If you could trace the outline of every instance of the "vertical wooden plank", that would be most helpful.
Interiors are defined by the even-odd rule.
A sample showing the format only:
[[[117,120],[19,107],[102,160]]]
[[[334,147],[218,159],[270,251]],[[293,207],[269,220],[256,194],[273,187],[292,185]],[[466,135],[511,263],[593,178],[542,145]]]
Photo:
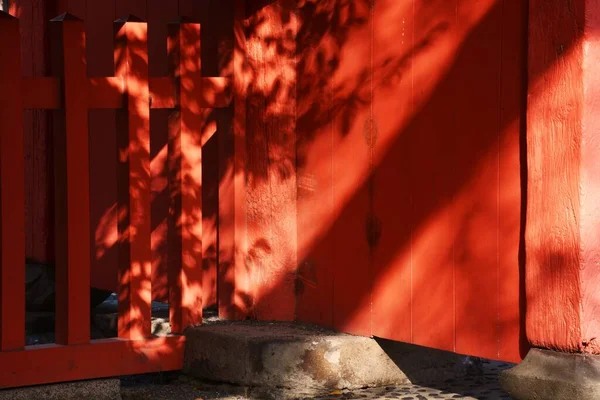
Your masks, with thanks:
[[[203,281],[204,301],[205,306],[212,303],[219,305],[219,281],[226,279],[226,274],[230,271],[233,264],[233,251],[234,247],[232,239],[233,217],[231,211],[233,199],[232,195],[233,149],[233,103],[226,108],[215,110],[217,129],[214,137],[217,146],[212,148],[214,161],[212,165],[210,157],[205,157],[203,165],[204,176],[203,197],[206,201],[204,217],[205,223],[203,231],[205,235],[203,241],[205,245],[214,242],[216,252],[207,251],[205,260],[209,259],[209,254],[216,254],[205,273]],[[219,43],[218,50],[218,75],[233,78],[234,26],[234,0],[212,2],[216,9],[217,15],[217,28],[216,37]],[[213,226],[212,236],[209,230]],[[225,297],[232,296],[226,292]],[[215,279],[211,285],[210,279]],[[209,212],[214,212],[213,217]],[[213,184],[207,185],[207,181]]]
[[[234,225],[233,233],[234,237],[233,294],[232,299],[222,304],[229,309],[229,317],[240,319],[248,315],[250,304],[250,277],[246,265],[246,256],[248,248],[246,201],[247,169],[246,133],[247,125],[247,91],[248,83],[245,74],[246,64],[246,32],[245,28],[246,10],[246,0],[235,0],[234,29],[235,42],[233,59],[234,67],[234,120],[233,124],[234,146],[233,179],[233,203]]]
[[[52,156],[49,145],[51,141],[48,122],[48,112],[44,110],[24,110],[24,143],[26,178],[25,187],[26,193],[25,197],[26,221],[26,256],[41,262],[52,262],[54,257],[53,224],[53,211]],[[24,76],[44,75],[47,71],[48,66],[47,59],[47,20],[55,16],[42,0],[12,0],[9,5],[9,12],[20,19],[21,39],[22,72]]]
[[[36,226],[37,210],[43,208],[37,205],[36,196],[39,200],[43,195],[35,193],[35,188],[39,182],[32,182],[33,177],[39,169],[38,154],[47,152],[45,145],[41,146],[39,150],[35,144],[33,128],[33,110],[23,110],[23,125],[24,133],[23,137],[24,145],[25,169],[25,208],[26,228],[25,232],[26,236],[26,256],[34,258],[38,256],[36,243],[37,241],[35,230],[30,228]],[[9,8],[9,13],[13,16],[19,19],[21,48],[21,62],[22,76],[33,76],[33,37],[34,33],[33,22],[33,11],[31,7],[26,7],[27,3],[25,0],[17,0],[10,3]],[[44,164],[44,171],[48,168]]]
[[[170,68],[168,54],[168,24],[176,20],[179,15],[179,7],[177,2],[166,0],[147,0],[148,30],[148,48],[149,72],[150,76],[155,77],[168,76]]]
[[[503,129],[500,142],[499,155],[499,288],[498,326],[499,344],[498,359],[517,362],[527,353],[528,346],[524,332],[524,267],[525,259],[523,237],[525,229],[524,222],[525,214],[524,201],[527,170],[526,161],[525,135],[527,36],[527,2],[503,2],[502,25],[502,70],[500,116],[500,124]]]
[[[135,16],[144,20],[147,20],[148,16],[148,0],[116,0],[115,6],[116,14],[118,18],[126,18]]]
[[[51,146],[52,136],[49,110],[29,110],[25,113],[31,113],[32,128],[31,133],[31,161],[34,169],[28,177],[31,185],[31,194],[33,225],[27,228],[31,235],[33,242],[32,254],[29,256],[41,261],[51,263],[54,258],[54,250],[53,225],[54,221],[53,196],[52,153]],[[47,2],[43,0],[33,0],[23,3],[25,7],[32,9],[32,26],[26,35],[31,35],[32,45],[31,52],[32,72],[34,76],[43,76],[48,73],[50,62],[48,48],[48,36],[49,32],[48,21],[55,16],[49,8]]]
[[[335,261],[334,278],[334,309],[333,322],[336,329],[353,334],[371,336],[371,323],[372,249],[377,239],[379,229],[373,211],[372,204],[374,189],[371,175],[373,164],[373,144],[377,141],[374,129],[372,107],[373,91],[370,85],[359,86],[364,96],[366,106],[357,107],[351,115],[347,112],[337,112],[333,120],[334,138],[332,145],[335,150],[332,163],[334,211],[338,216],[330,231],[333,242],[333,252]],[[369,3],[358,1],[350,1],[345,12],[352,13],[356,25],[346,43],[346,47],[340,56],[340,69],[348,68],[352,65],[360,65],[359,70],[364,72],[366,82],[373,77],[373,20],[374,10]],[[359,177],[364,170],[368,170],[366,179]],[[340,151],[343,143],[347,143],[345,149]],[[364,55],[360,59],[356,54]]]
[[[111,156],[116,145],[115,128],[115,112],[111,110],[91,110],[90,115],[90,128],[92,147],[92,162],[91,173],[94,180],[92,202],[92,218],[94,230],[95,256],[92,271],[92,281],[96,287],[115,291],[115,267],[118,258],[116,241],[117,233],[117,190],[115,178],[117,161]],[[113,75],[114,63],[109,55],[113,52],[113,22],[116,17],[131,14],[145,18],[149,7],[144,0],[105,1],[87,0],[86,12],[88,16],[86,23],[89,45],[88,51],[90,75],[95,76]],[[157,285],[153,285],[153,290],[162,288],[161,294],[165,294],[166,281],[159,281]],[[161,123],[154,118],[152,125],[156,126]],[[162,115],[166,113],[161,110],[156,113]]]
[[[411,129],[415,130],[414,147],[412,151],[411,164],[414,169],[412,180],[413,202],[412,212],[416,222],[413,232],[412,249],[412,343],[451,351],[455,349],[454,280],[454,248],[455,218],[449,206],[454,180],[448,179],[449,171],[453,171],[456,159],[453,143],[454,137],[459,130],[456,125],[454,96],[457,90],[457,78],[449,73],[438,83],[432,96],[412,123]],[[415,42],[426,43],[435,27],[441,25],[446,26],[446,35],[451,35],[458,30],[456,18],[457,1],[453,0],[434,5],[432,10],[427,9],[428,5],[422,2],[415,3]],[[421,95],[415,90],[415,96]],[[444,65],[437,67],[443,70]]]
[[[189,325],[200,324],[202,320],[202,173],[202,147],[201,142],[205,117],[204,109],[198,107],[198,103],[193,94],[194,85],[201,83],[200,42],[200,25],[191,23],[171,24],[169,37],[172,72],[178,81],[180,98],[179,121],[179,129],[172,132],[175,136],[170,138],[169,155],[170,165],[175,169],[168,174],[175,180],[170,187],[174,202],[170,214],[169,229],[178,233],[174,237],[173,250],[181,253],[169,258],[171,318],[172,331],[180,333]]]
[[[461,179],[456,181],[457,191],[452,208],[456,225],[455,254],[455,280],[456,352],[491,358],[497,357],[498,349],[497,327],[498,305],[498,243],[499,239],[498,222],[498,154],[500,103],[502,9],[502,2],[491,0],[482,1],[475,4],[467,0],[458,0],[458,25],[468,24],[468,20],[460,20],[474,13],[476,8],[488,9],[484,22],[477,25],[464,42],[455,66],[457,73],[453,76],[461,86],[461,97],[452,101],[456,108],[456,132],[453,136],[456,154],[453,170],[448,170],[448,179]]]
[[[410,126],[403,130],[389,147],[383,159],[374,172],[375,195],[373,201],[374,215],[381,224],[381,236],[373,251],[373,292],[372,296],[373,324],[373,335],[406,342],[412,341],[411,307],[412,249],[412,235],[416,223],[413,211],[413,179],[417,166],[412,163],[417,131]],[[375,13],[378,17],[385,18],[391,14],[398,23],[393,35],[386,34],[382,25],[376,25],[374,39],[375,51],[374,58],[376,63],[386,57],[401,60],[415,49],[414,32],[414,1],[411,1],[398,11],[394,2],[375,3]],[[414,117],[416,110],[414,102],[413,71],[413,58],[408,58],[407,64],[391,88],[383,84],[374,94],[374,125],[378,131],[393,131],[397,129],[398,115],[390,112],[389,93],[409,99],[404,102],[408,115]],[[383,69],[375,72],[374,82],[385,82],[389,70]]]
[[[234,128],[234,114],[235,100],[227,109],[217,110],[218,179],[218,193],[217,197],[218,205],[217,232],[217,279],[216,290],[219,316],[226,318],[233,319],[234,315],[233,303],[234,283],[235,251],[235,217],[234,202],[235,198],[234,185],[236,168],[234,147],[235,143]],[[235,30],[234,22],[235,6],[234,0],[225,1],[222,24],[223,39],[226,46],[227,56],[220,59],[223,63],[219,70],[220,76],[229,76],[232,80],[235,88],[236,80],[233,69],[234,55],[236,51]]]
[[[182,254],[182,227],[181,220],[182,216],[181,191],[181,126],[179,110],[175,110],[169,115],[168,126],[168,153],[167,157],[169,202],[169,213],[167,219],[167,270],[170,322],[172,332],[182,332],[184,328],[183,323],[183,301],[181,281],[183,259]],[[177,57],[172,50],[177,47],[172,40],[179,40],[178,27],[176,31],[169,34],[169,57]]]
[[[60,14],[67,12],[77,18],[82,19],[86,18],[86,11],[87,1],[77,0],[59,0],[59,6],[60,10],[59,11]]]
[[[94,287],[115,291],[117,286],[118,245],[117,210],[117,164],[116,110],[89,110],[90,170],[90,194],[91,202],[90,206],[93,250],[91,281]],[[85,26],[86,30],[88,70],[89,76],[114,76],[114,40],[115,0],[87,0]]]
[[[297,129],[297,199],[298,203],[297,230],[298,253],[297,292],[297,317],[299,321],[316,324],[329,327],[333,327],[333,277],[335,261],[333,257],[334,243],[332,236],[327,232],[318,239],[305,245],[310,229],[320,220],[316,211],[322,210],[327,214],[333,213],[333,179],[332,168],[325,169],[319,174],[313,173],[308,166],[316,159],[322,159],[331,166],[334,152],[333,140],[332,107],[334,101],[332,84],[328,80],[335,68],[324,70],[320,58],[324,54],[333,58],[334,56],[324,43],[312,43],[312,35],[327,29],[328,20],[313,18],[314,8],[312,3],[307,3],[298,9],[300,34],[297,40],[297,52],[299,56],[297,64],[297,98],[298,102]],[[314,121],[319,113],[324,113],[325,126],[315,135]],[[317,77],[324,81],[324,89],[314,84]],[[319,200],[318,193],[323,196]]]
[[[326,232],[315,241],[311,241],[310,245],[303,245],[298,247],[298,267],[296,288],[297,292],[297,317],[299,321],[327,327],[333,327],[334,303],[334,269],[336,261],[334,257],[334,238],[330,232]],[[319,219],[315,215],[315,210],[319,209],[329,213],[333,212],[333,185],[332,167],[325,173],[317,175],[306,171],[303,167],[303,162],[299,161],[297,190],[298,202],[298,228],[297,239],[299,244],[303,243],[310,226],[318,223]],[[310,157],[308,150],[315,155],[331,163],[334,151],[332,132],[332,127],[330,123],[323,131],[322,146],[308,146],[306,138],[311,128],[310,121],[303,120],[298,122],[298,156],[299,160]],[[324,194],[325,201],[319,201],[315,194],[316,190]],[[302,107],[302,95],[299,91],[299,107]],[[300,76],[299,87],[304,85]]]
[[[119,267],[119,305],[118,334],[120,338],[138,339],[150,336],[151,322],[151,242],[150,145],[148,67],[147,24],[131,16],[127,19],[117,20],[115,25],[117,50],[115,54],[116,74],[122,78],[125,85],[127,102],[127,114],[118,117],[122,131],[118,132],[118,139],[121,143],[120,150],[119,181],[119,203],[118,212],[127,216],[119,223],[119,244],[120,248]]]
[[[586,92],[593,87],[587,87],[588,78],[586,69],[588,40],[594,41],[596,29],[592,28],[590,33],[585,28],[590,19],[587,8],[590,2],[571,2],[530,0],[528,14],[528,51],[527,138],[526,142],[527,162],[527,198],[525,243],[527,252],[525,274],[527,300],[526,331],[528,341],[535,347],[567,352],[582,351],[582,339],[588,340],[589,336],[583,336],[582,323],[587,326],[584,315],[588,311],[581,300],[588,295],[584,292],[587,267],[593,275],[598,272],[596,262],[586,266],[590,256],[595,259],[597,240],[593,238],[594,246],[586,249],[588,239],[597,237],[597,227],[589,234],[582,228],[599,219],[596,207],[588,209],[582,198],[590,188],[586,185],[598,186],[588,179],[596,176],[597,162],[588,167],[582,158],[587,159],[589,150],[595,148],[597,140],[588,136],[598,125],[594,122],[590,127],[587,112]],[[583,223],[581,216],[584,211],[588,212]],[[591,350],[595,351],[596,347],[591,340]],[[595,285],[598,280],[594,279],[588,282]]]
[[[353,196],[343,209],[331,230],[333,240],[335,265],[334,276],[334,311],[333,320],[334,328],[341,331],[358,335],[371,336],[371,269],[370,249],[366,239],[367,231],[369,227],[369,194],[367,186],[362,186],[356,190]],[[344,164],[334,157],[334,178],[344,173],[345,168]],[[356,148],[356,159],[362,162],[368,162],[367,150]]]
[[[169,117],[173,111],[168,109],[152,109],[150,113],[151,157],[152,203],[152,210],[151,214],[152,226],[152,291],[154,300],[164,301],[168,300],[168,224],[167,220],[169,209],[168,167],[167,162]],[[148,49],[149,73],[151,77],[167,76],[169,72],[169,61],[167,48],[168,24],[178,18],[178,3],[166,0],[147,0],[148,22]]]
[[[203,129],[210,129],[210,136],[203,140],[202,175],[202,209],[203,225],[202,236],[203,256],[203,307],[209,307],[216,304],[217,278],[217,229],[216,222],[218,210],[218,146],[219,136],[212,133],[214,127],[220,111],[216,109],[207,110],[208,117],[205,121]],[[202,71],[203,76],[219,76],[218,61],[218,49],[219,33],[217,29],[223,9],[228,6],[226,1],[201,0],[203,1],[193,1],[189,4],[180,4],[181,15],[201,24],[202,28],[201,37],[202,45],[201,49]]]
[[[0,10],[0,37],[7,41],[0,46],[0,85],[2,89],[0,96],[0,244],[1,248],[0,265],[0,351],[23,349],[25,342],[25,298],[24,293],[25,271],[24,265],[25,247],[25,204],[23,140],[23,115],[21,93],[21,70],[19,21]]]
[[[90,338],[90,243],[88,239],[90,230],[89,187],[89,159],[87,91],[88,82],[85,55],[85,34],[83,22],[70,14],[65,14],[53,20],[60,36],[58,42],[59,48],[54,49],[56,72],[62,78],[64,99],[64,115],[56,115],[54,138],[55,189],[56,293],[56,342],[60,344],[80,344],[88,342]]]
[[[204,308],[216,305],[217,289],[217,265],[218,261],[217,246],[218,186],[218,147],[219,135],[213,133],[216,121],[221,110],[217,109],[206,110],[208,116],[202,129],[208,129],[207,136],[203,141],[202,174],[202,209],[203,227],[202,231],[203,261],[203,277],[202,284]],[[218,43],[221,36],[217,25],[228,23],[221,19],[223,12],[228,6],[228,1],[222,1],[205,0],[201,1],[194,1],[189,4],[180,4],[181,15],[201,24],[202,28],[201,37],[202,44],[201,48],[202,76],[218,76],[220,72],[218,68]]]
[[[202,282],[203,300],[203,308],[216,306],[217,290],[218,241],[219,175],[219,145],[220,135],[217,134],[219,117],[225,110],[215,109],[210,110],[210,115],[206,123],[211,135],[203,144],[202,171],[202,199],[203,233],[202,237],[203,249],[203,278]],[[202,22],[202,47],[201,51],[202,67],[202,75],[207,76],[218,76],[222,73],[219,64],[219,46],[223,33],[219,28],[228,27],[231,31],[233,20],[227,20],[226,13],[231,1],[217,0],[209,0],[209,11],[205,17],[206,22]]]
[[[178,0],[179,12],[179,16],[182,17],[186,17],[190,18],[194,16],[194,10],[193,12],[194,4],[197,3],[193,0]]]
[[[89,61],[88,70],[90,76],[113,76],[115,67],[113,58],[114,46],[114,22],[116,18],[115,5],[116,0],[86,0],[86,15],[85,22],[87,46],[86,47],[87,52],[86,56]]]
[[[248,248],[247,266],[251,271],[253,283],[254,315],[260,319],[290,320],[294,318],[295,310],[296,252],[296,214],[295,125],[296,106],[295,37],[297,32],[294,2],[276,1],[254,12],[249,20],[249,24],[257,28],[249,33],[247,51],[249,67],[256,72],[248,91],[247,158],[248,177],[247,210],[248,218]],[[270,38],[276,38],[282,51],[274,52]]]
[[[68,12],[68,5],[69,1],[67,0],[56,0],[55,4],[56,8],[55,6],[56,15],[60,15],[66,12]]]
[[[234,151],[234,144],[235,138],[233,133],[234,129],[233,122],[234,110],[233,105],[223,110],[219,110],[217,119],[218,151],[219,185],[218,202],[218,219],[217,223],[218,235],[218,257],[217,280],[216,284],[218,313],[221,318],[234,319],[233,301],[234,287],[235,245],[235,239],[234,180],[235,176]]]

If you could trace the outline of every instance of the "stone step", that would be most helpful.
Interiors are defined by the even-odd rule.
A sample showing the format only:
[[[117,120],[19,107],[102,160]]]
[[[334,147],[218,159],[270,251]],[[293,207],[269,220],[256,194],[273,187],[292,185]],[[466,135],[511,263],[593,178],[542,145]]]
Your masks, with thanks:
[[[408,383],[408,378],[373,339],[337,333],[303,325],[280,323],[262,323],[245,322],[241,323],[220,323],[188,328],[186,332],[186,347],[184,372],[193,377],[264,389],[264,398],[284,398],[286,390],[295,395],[312,396],[337,390],[403,384]]]

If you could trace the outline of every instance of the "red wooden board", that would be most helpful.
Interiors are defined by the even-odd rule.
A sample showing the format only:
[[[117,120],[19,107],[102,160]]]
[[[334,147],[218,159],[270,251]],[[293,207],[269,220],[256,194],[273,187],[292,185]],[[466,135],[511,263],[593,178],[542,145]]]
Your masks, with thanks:
[[[0,12],[0,34],[9,40],[8,44],[0,49],[0,59],[8,61],[0,65],[0,84],[3,88],[0,99],[0,243],[2,250],[0,254],[0,351],[15,350],[23,348],[25,340],[25,298],[24,294],[25,270],[23,263],[25,251],[25,169],[23,153],[23,115],[21,107],[20,79],[16,78],[21,74],[19,26],[18,20],[3,12]]]
[[[465,354],[477,353],[487,358],[498,358],[498,335],[497,331],[499,270],[498,265],[499,250],[498,209],[498,143],[500,139],[500,96],[502,56],[502,6],[494,6],[494,1],[479,2],[476,7],[488,8],[492,7],[481,22],[477,24],[467,37],[455,62],[453,78],[462,94],[460,101],[456,101],[456,134],[454,143],[456,155],[453,183],[457,188],[452,208],[455,218],[455,279],[456,351]],[[459,25],[468,24],[475,5],[459,2],[457,12]],[[513,265],[518,269],[518,258]],[[462,85],[467,79],[470,84]],[[476,65],[473,59],[480,60]]]
[[[91,282],[97,287],[110,290],[115,290],[117,283],[116,265],[118,265],[117,220],[117,171],[118,159],[116,125],[116,112],[112,110],[102,110],[94,109],[89,111],[90,147],[90,197],[92,248],[92,269]],[[85,25],[86,29],[88,70],[90,76],[114,76],[114,22],[117,17],[115,10],[115,0],[104,1],[88,0],[86,6]]]
[[[527,173],[525,162],[526,150],[522,147],[524,142],[526,99],[526,75],[525,77],[527,44],[523,39],[527,32],[527,3],[505,2],[502,17],[502,26],[513,26],[514,29],[502,29],[502,85],[500,89],[501,100],[499,156],[499,257],[498,261],[499,275],[499,301],[498,330],[499,338],[498,359],[517,360],[525,356],[529,347],[524,332],[525,303],[524,280],[525,255],[524,250],[524,206],[525,188],[521,188],[521,183],[526,181]],[[514,259],[518,259],[519,268],[515,268]]]
[[[91,259],[89,238],[90,228],[90,206],[88,110],[88,81],[85,57],[85,40],[84,23],[70,14],[66,14],[61,18],[52,21],[59,34],[54,63],[63,67],[55,72],[60,75],[63,86],[64,112],[54,114],[53,137],[55,183],[56,265],[55,269],[56,285],[56,342],[60,344],[80,344],[89,342],[90,334],[89,320],[90,316],[89,304],[90,300],[90,263]]]
[[[184,336],[172,336],[140,341],[126,341],[118,339],[110,339],[96,340],[88,344],[73,346],[47,345],[28,346],[22,351],[0,352],[0,363],[4,372],[0,377],[0,388],[4,388],[108,377],[176,370],[182,369],[185,340]]]
[[[457,352],[514,361],[520,359],[522,306],[520,300],[521,174],[520,141],[524,134],[522,127],[524,80],[525,6],[498,1],[472,2],[458,0],[440,3],[379,1],[370,16],[373,20],[371,33],[357,23],[344,33],[354,40],[339,43],[339,59],[328,83],[336,89],[338,107],[351,100],[336,74],[348,81],[365,77],[365,85],[355,87],[364,102],[352,111],[362,123],[371,112],[378,135],[373,153],[374,167],[370,179],[359,166],[371,157],[354,135],[359,129],[350,125],[349,134],[333,144],[333,227],[317,218],[308,183],[326,181],[326,177],[310,176],[311,159],[328,155],[321,142],[329,134],[320,126],[336,122],[336,116],[324,113],[324,123],[310,113],[314,109],[327,110],[332,101],[328,96],[312,97],[321,90],[319,77],[311,76],[310,61],[318,56],[323,63],[333,51],[310,42],[297,65],[316,89],[299,92],[299,135],[315,131],[317,138],[300,137],[298,154],[307,160],[298,173],[299,278],[298,316],[303,321],[327,324],[327,299],[333,296],[334,326],[348,332],[369,334]],[[300,40],[318,37],[319,27],[308,22]],[[330,237],[336,238],[334,256],[328,258],[323,251]],[[352,149],[352,162],[341,164],[346,146]],[[376,240],[369,251],[366,229],[370,226]],[[301,16],[315,12],[309,1],[301,10]],[[320,277],[334,276],[332,285],[322,284]],[[324,197],[320,197],[319,209],[329,209]],[[350,181],[350,196],[345,196],[345,183]],[[350,18],[346,13],[340,8],[340,18]],[[313,287],[302,284],[312,277]]]

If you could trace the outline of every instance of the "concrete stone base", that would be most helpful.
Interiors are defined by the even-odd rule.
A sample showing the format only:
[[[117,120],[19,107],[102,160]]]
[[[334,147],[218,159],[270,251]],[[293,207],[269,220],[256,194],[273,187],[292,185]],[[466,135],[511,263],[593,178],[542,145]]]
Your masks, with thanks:
[[[98,400],[121,400],[120,379],[103,379],[101,380],[94,380],[66,383],[43,385],[21,388],[0,390],[0,400],[28,400],[32,399],[57,400],[77,400],[81,399]]]
[[[186,347],[184,373],[199,378],[235,384],[260,389],[262,398],[285,398],[290,388],[296,398],[300,393],[305,396],[326,393],[336,390],[409,383],[406,376],[373,339],[330,332],[316,328],[297,325],[276,323],[272,324],[230,323],[196,327],[186,330]]]
[[[595,400],[600,399],[600,356],[596,356],[581,354],[562,353],[548,350],[532,349],[521,363],[515,367],[503,372],[500,377],[501,386],[514,400],[537,400],[542,399],[565,400]]]

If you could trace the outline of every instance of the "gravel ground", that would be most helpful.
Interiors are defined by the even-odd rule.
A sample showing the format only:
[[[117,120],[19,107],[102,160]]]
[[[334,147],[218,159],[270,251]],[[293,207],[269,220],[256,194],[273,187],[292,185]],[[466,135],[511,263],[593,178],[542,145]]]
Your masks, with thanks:
[[[449,379],[445,381],[430,385],[407,385],[349,391],[335,391],[326,396],[310,398],[316,400],[355,399],[359,400],[384,399],[417,400],[446,399],[504,400],[511,398],[501,390],[498,381],[498,373],[510,365],[484,361],[484,374],[480,376],[471,376],[455,380]],[[124,400],[164,400],[168,399],[181,400],[206,400],[213,399],[226,400],[261,399],[267,396],[254,394],[253,390],[229,385],[207,383],[174,373],[169,375],[149,375],[138,377],[122,378],[122,395]],[[310,399],[302,396],[295,397],[292,393],[291,398]],[[271,398],[282,398],[275,393]]]

